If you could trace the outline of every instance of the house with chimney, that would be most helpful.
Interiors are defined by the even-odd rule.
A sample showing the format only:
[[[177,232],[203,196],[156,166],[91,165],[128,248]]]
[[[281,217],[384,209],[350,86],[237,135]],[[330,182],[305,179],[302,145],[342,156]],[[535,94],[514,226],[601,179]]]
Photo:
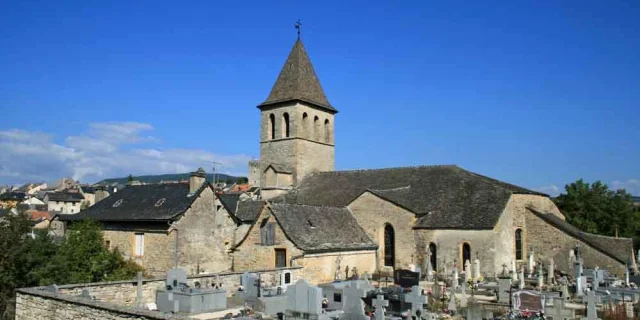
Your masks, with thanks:
[[[59,215],[55,218],[63,222],[67,231],[75,223],[87,219],[98,221],[102,224],[105,244],[109,249],[117,248],[127,258],[131,259],[143,267],[151,275],[162,275],[168,270],[177,266],[186,270],[191,274],[226,271],[231,270],[231,260],[228,252],[233,245],[235,237],[234,233],[239,222],[235,216],[231,215],[217,197],[212,186],[205,180],[206,174],[201,167],[198,171],[192,173],[188,183],[134,185],[128,186],[104,198],[102,188],[96,189],[96,204],[79,213],[71,215]]]

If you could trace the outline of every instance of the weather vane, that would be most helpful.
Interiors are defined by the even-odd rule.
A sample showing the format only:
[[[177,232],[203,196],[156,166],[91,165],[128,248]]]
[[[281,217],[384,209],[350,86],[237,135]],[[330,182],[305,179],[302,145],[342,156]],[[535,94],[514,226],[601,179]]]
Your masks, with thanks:
[[[294,25],[294,26],[297,30],[297,33],[299,39],[300,37],[301,27],[302,25],[300,21],[300,19],[298,19]]]

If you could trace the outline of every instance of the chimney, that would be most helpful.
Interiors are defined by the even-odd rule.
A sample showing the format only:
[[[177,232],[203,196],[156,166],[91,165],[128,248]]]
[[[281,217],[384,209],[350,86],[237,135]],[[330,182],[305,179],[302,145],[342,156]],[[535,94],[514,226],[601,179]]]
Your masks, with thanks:
[[[206,174],[205,170],[201,167],[195,172],[192,172],[189,179],[189,185],[190,189],[189,192],[193,194],[194,193],[205,183],[206,179]]]
[[[97,203],[104,199],[110,195],[108,191],[106,190],[104,186],[98,186],[96,187],[95,188],[95,203]]]

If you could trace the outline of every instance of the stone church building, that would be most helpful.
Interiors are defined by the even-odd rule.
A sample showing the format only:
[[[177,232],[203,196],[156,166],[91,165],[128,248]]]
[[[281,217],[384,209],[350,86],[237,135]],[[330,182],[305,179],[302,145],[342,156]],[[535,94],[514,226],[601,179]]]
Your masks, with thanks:
[[[344,171],[335,171],[335,147],[334,126],[338,111],[327,99],[302,42],[299,38],[295,43],[267,99],[257,106],[261,113],[260,134],[260,159],[249,163],[250,183],[261,187],[264,202],[246,223],[247,233],[232,249],[233,268],[237,270],[256,269],[278,266],[303,266],[306,277],[315,282],[333,280],[337,265],[371,273],[399,268],[426,266],[425,259],[431,259],[431,265],[439,272],[464,267],[464,261],[479,260],[482,274],[492,275],[502,270],[502,265],[524,264],[531,249],[535,252],[534,259],[545,264],[552,258],[558,269],[569,271],[571,251],[578,246],[587,267],[601,267],[622,276],[628,263],[634,263],[632,239],[607,237],[584,233],[565,222],[565,218],[547,195],[471,172],[454,165],[440,165]]]

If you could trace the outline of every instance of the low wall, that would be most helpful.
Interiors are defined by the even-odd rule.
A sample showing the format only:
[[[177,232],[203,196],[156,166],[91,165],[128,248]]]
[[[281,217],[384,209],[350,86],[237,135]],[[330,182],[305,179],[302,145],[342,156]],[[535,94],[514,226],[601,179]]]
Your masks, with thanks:
[[[43,287],[18,289],[16,300],[16,319],[121,319],[135,317],[142,319],[183,319],[181,318],[168,318],[160,313],[134,309],[137,295],[137,280],[119,281],[79,284],[63,285],[59,286],[57,295],[49,291],[45,291]],[[240,287],[242,272],[226,272],[227,273],[193,275],[188,277],[189,284],[193,286],[196,280],[203,285],[218,280],[231,296]],[[261,279],[267,287],[279,283],[279,275],[283,270],[292,271],[292,282],[302,278],[302,267],[290,267],[277,269],[250,271],[260,274]],[[164,288],[166,278],[142,279],[142,296],[141,302],[145,304],[155,302],[157,288]],[[95,300],[85,299],[78,297],[85,288]]]

